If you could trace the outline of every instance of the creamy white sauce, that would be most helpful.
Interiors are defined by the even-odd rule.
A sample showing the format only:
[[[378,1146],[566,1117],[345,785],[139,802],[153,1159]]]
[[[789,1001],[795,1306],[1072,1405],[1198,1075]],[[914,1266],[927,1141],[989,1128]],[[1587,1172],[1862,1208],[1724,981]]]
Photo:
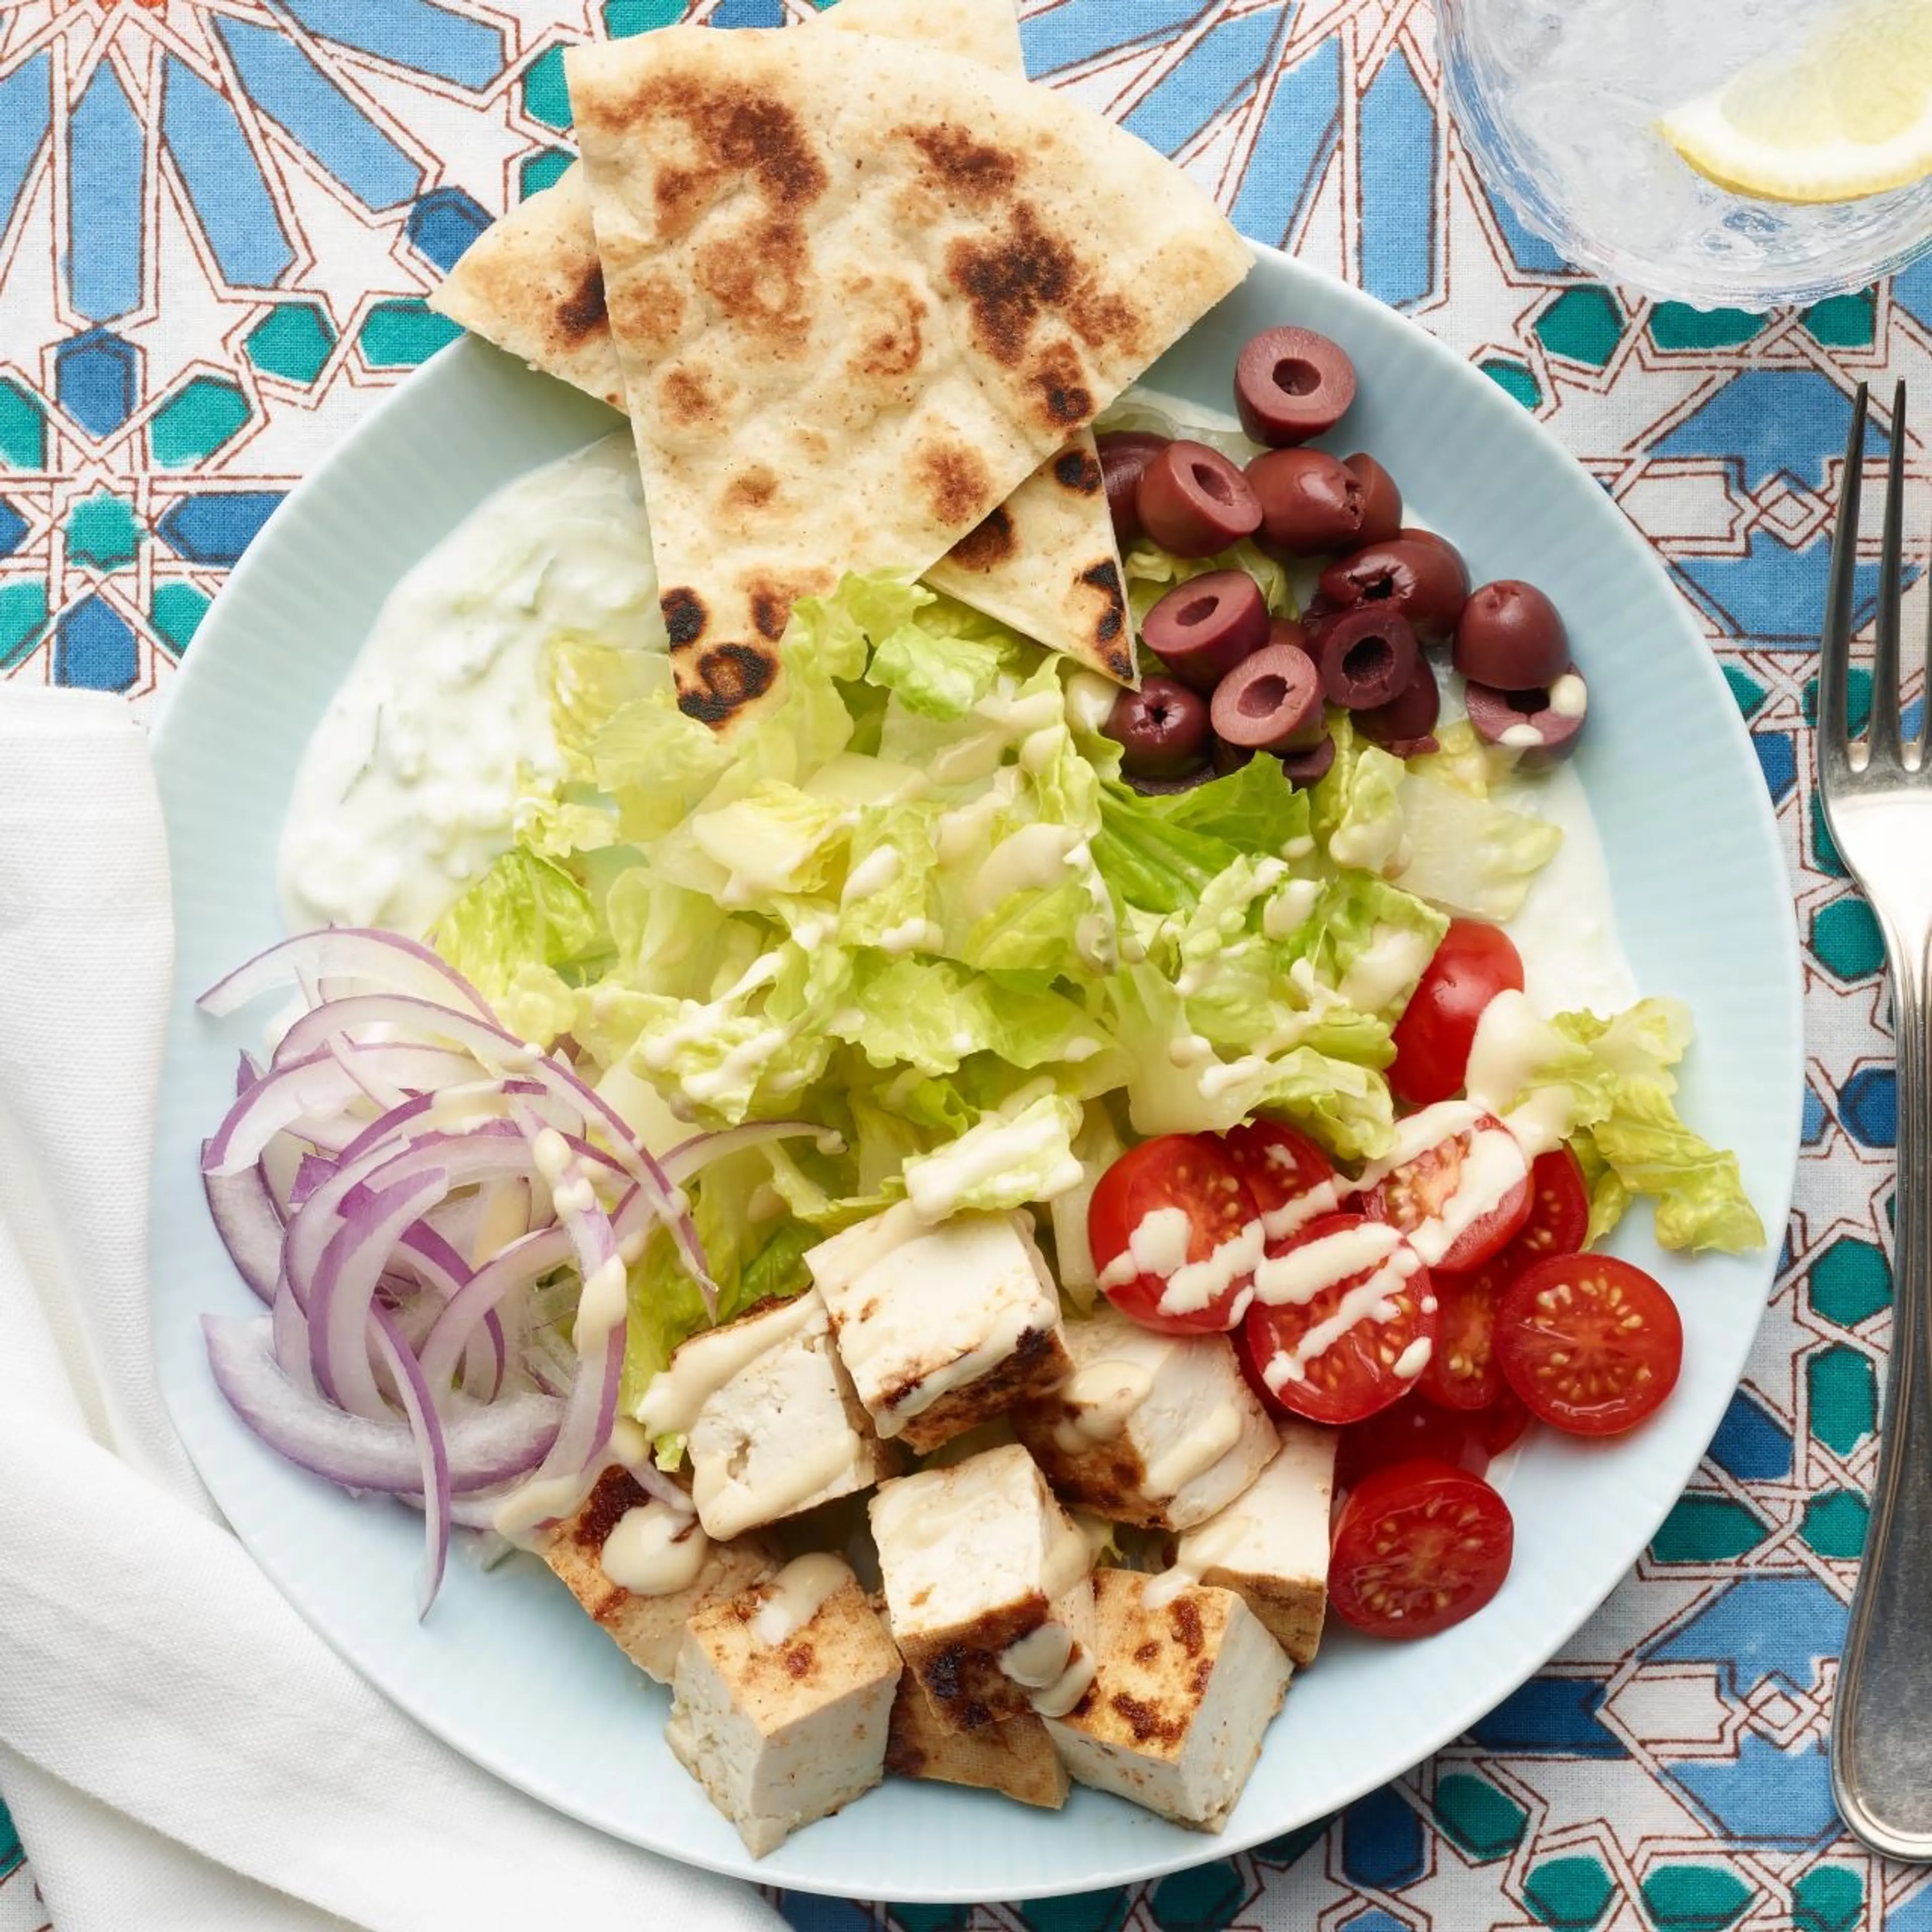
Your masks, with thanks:
[[[663,1596],[691,1588],[701,1575],[710,1553],[710,1541],[694,1514],[682,1513],[656,1499],[626,1511],[610,1533],[599,1555],[600,1568],[610,1582],[637,1596]]]
[[[654,652],[666,648],[642,495],[631,438],[621,434],[530,474],[494,496],[403,578],[389,596],[355,664],[311,738],[298,773],[279,851],[279,882],[284,916],[292,930],[332,922],[380,926],[418,935],[512,843],[519,801],[544,794],[560,774],[544,662],[547,647],[566,634]]]
[[[853,1570],[842,1558],[828,1553],[814,1552],[802,1555],[790,1562],[760,1589],[761,1600],[752,1626],[758,1641],[770,1648],[782,1645],[812,1622],[831,1596],[855,1579]]]
[[[1094,1362],[1078,1370],[1058,1391],[1059,1398],[1074,1412],[1055,1426],[1054,1442],[1067,1454],[1076,1455],[1120,1435],[1134,1413],[1153,1391],[1153,1374],[1142,1364],[1111,1359]]]

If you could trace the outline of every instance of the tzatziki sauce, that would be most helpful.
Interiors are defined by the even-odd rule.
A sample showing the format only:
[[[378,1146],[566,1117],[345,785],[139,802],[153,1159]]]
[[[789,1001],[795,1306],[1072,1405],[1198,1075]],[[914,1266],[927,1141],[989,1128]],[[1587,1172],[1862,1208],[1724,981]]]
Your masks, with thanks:
[[[311,738],[298,773],[279,852],[282,913],[292,931],[330,923],[380,926],[418,936],[513,843],[520,802],[547,792],[561,774],[550,714],[546,652],[566,637],[661,652],[666,648],[640,482],[630,436],[622,432],[523,477],[490,497],[400,580],[387,599],[356,662]]]

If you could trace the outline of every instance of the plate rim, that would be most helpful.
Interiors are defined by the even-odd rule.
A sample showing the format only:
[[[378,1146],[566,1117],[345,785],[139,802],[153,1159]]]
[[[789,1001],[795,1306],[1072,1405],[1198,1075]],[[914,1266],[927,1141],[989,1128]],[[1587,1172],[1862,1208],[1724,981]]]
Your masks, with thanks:
[[[832,1897],[872,1897],[786,1868],[784,1848],[762,1860],[646,1840],[546,1792],[534,1791],[513,1762],[424,1716],[422,1701],[365,1666],[349,1643],[316,1620],[244,1527],[230,1522],[239,1540],[310,1628],[370,1686],[440,1742],[550,1810],[660,1856],[755,1883]],[[1764,1288],[1749,1324],[1736,1333],[1726,1388],[1734,1395],[1774,1290],[1802,1149],[1804,1046],[1803,979],[1797,916],[1787,891],[1777,968],[1792,1077],[1788,1108],[1776,1138],[1789,1157],[1780,1156],[1769,1198],[1757,1202],[1768,1232],[1762,1268]],[[1306,278],[1354,311],[1374,313],[1401,328],[1423,362],[1473,397],[1484,391],[1494,400],[1475,404],[1516,435],[1527,430],[1583,484],[1594,480],[1554,434],[1426,327],[1360,289],[1250,238],[1250,255],[1264,274],[1286,274],[1288,286]],[[1621,1556],[1610,1588],[1510,1664],[1514,1682],[1497,1697],[1484,1691],[1458,1703],[1451,1715],[1420,1732],[1402,1762],[1337,1787],[1324,1801],[1330,1815],[1435,1755],[1538,1673],[1630,1572],[1674,1499]],[[1616,544],[1629,566],[1650,574],[1666,593],[1678,629],[1694,645],[1698,676],[1732,747],[1754,766],[1749,732],[1736,707],[1715,655],[1663,560],[1621,510],[1610,504]],[[1108,1871],[1072,1874],[1020,1896],[1042,1898],[1137,1883],[1251,1849],[1298,1826],[1277,1820],[1214,1835],[1162,1834],[1173,1847]],[[257,537],[230,573],[202,626],[203,649],[189,651],[148,727],[158,773],[172,754],[172,722],[181,703],[220,673],[230,647],[205,648],[211,625],[220,637],[223,604],[235,605],[235,592],[275,568],[275,549]],[[466,334],[446,345],[386,394],[295,485],[274,514],[278,520],[325,488],[339,465],[356,462],[358,443],[398,410],[433,372],[443,374],[480,346]],[[1778,880],[1789,881],[1775,806],[1760,783],[1752,786],[1748,814],[1757,858]],[[983,1885],[941,1880],[892,1894],[896,1902],[934,1904],[986,1903]],[[158,1373],[170,1414],[204,1480],[220,1501],[219,1480],[194,1455],[194,1426],[178,1405],[174,1378],[158,1361]],[[158,1135],[148,1218],[151,1242],[156,1234],[162,1189],[183,1184],[162,1166],[167,1152]],[[624,418],[609,412],[614,430]]]

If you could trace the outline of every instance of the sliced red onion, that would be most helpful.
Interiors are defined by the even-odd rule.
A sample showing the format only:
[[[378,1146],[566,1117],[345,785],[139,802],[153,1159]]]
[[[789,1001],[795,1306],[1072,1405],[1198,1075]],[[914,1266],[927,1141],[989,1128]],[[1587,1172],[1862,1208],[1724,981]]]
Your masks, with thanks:
[[[314,1375],[306,1316],[285,1276],[278,1279],[271,1307],[272,1340],[274,1360],[285,1377],[303,1394],[321,1400]]]
[[[339,1163],[332,1158],[307,1151],[300,1156],[290,1190],[287,1204],[291,1211],[302,1206],[327,1180],[339,1172]],[[262,1171],[259,1162],[256,1172]]]
[[[350,1104],[362,1098],[361,1089],[340,1061],[324,1051],[302,1060],[276,1066],[240,1097],[208,1144],[206,1157],[212,1171],[231,1172],[254,1164],[277,1133],[290,1130],[304,1120],[336,1120]],[[383,1076],[404,1089],[429,1090],[462,1076],[472,1068],[466,1056],[444,1049],[396,1044],[357,1049],[378,1062]]]
[[[287,1460],[344,1487],[400,1495],[420,1492],[420,1457],[405,1424],[392,1418],[379,1422],[347,1414],[292,1382],[275,1360],[268,1318],[204,1316],[202,1323],[211,1366],[224,1398],[252,1432]],[[520,1477],[540,1462],[555,1438],[561,1408],[556,1399],[528,1390],[512,1392],[489,1405],[458,1402],[442,1423],[453,1495],[490,1490]]]
[[[369,928],[331,926],[292,938],[255,956],[204,993],[196,1003],[200,1010],[215,1017],[226,1016],[261,995],[298,983],[310,988],[324,980],[381,988],[458,1005],[487,1017],[490,1009],[474,987],[427,946],[398,934]]]
[[[272,1302],[284,1239],[284,1223],[260,1166],[251,1166],[236,1174],[218,1174],[204,1172],[203,1180],[212,1217],[232,1260],[249,1288],[264,1304]]]
[[[328,1040],[327,1050],[364,1096],[380,1108],[386,1111],[400,1106],[409,1096],[404,1089],[382,1078],[372,1059],[355,1051],[352,1044],[338,1035]]]
[[[311,1348],[318,1380],[325,1394],[352,1414],[379,1420],[389,1414],[373,1373],[370,1358],[369,1324],[377,1285],[387,1259],[401,1234],[450,1184],[444,1172],[432,1169],[370,1202],[365,1213],[346,1216],[332,1233],[305,1297]]]
[[[452,1486],[446,1444],[440,1423],[416,1360],[394,1328],[393,1318],[378,1310],[371,1316],[374,1347],[394,1383],[412,1440],[418,1452],[425,1536],[424,1566],[418,1588],[418,1618],[426,1616],[437,1593],[446,1569],[452,1528]]]
[[[332,1040],[352,1040],[357,1029],[380,1028],[384,1040],[401,1039],[463,1049],[485,1070],[504,1076],[524,1072],[542,1054],[487,1017],[452,1006],[446,1000],[392,993],[357,994],[323,1002],[296,1021],[275,1049],[278,1062],[301,1058],[325,1048]]]
[[[472,1271],[448,1240],[427,1221],[418,1221],[403,1232],[392,1259],[405,1263],[420,1282],[446,1307],[472,1279]],[[463,1358],[463,1394],[480,1400],[490,1401],[500,1389],[507,1365],[506,1342],[500,1322],[494,1309],[485,1314],[482,1324],[472,1333]],[[433,1382],[429,1384],[440,1406],[440,1385]],[[438,1309],[429,1317],[431,1324],[441,1311]]]
[[[419,1353],[427,1382],[434,1394],[450,1386],[458,1360],[464,1359],[476,1333],[506,1298],[526,1290],[544,1276],[567,1264],[574,1251],[567,1231],[555,1223],[526,1234],[510,1244],[472,1275],[439,1315]]]
[[[649,1460],[640,1466],[627,1466],[628,1472],[646,1494],[676,1511],[688,1516],[696,1513],[692,1496]]]
[[[711,1163],[747,1150],[782,1139],[805,1136],[821,1136],[830,1131],[820,1124],[801,1121],[754,1123],[698,1136],[680,1143],[662,1159],[665,1175],[680,1188]]]
[[[263,1076],[263,1068],[253,1054],[244,1050],[239,1054],[235,1090],[237,1099],[244,1094]]]

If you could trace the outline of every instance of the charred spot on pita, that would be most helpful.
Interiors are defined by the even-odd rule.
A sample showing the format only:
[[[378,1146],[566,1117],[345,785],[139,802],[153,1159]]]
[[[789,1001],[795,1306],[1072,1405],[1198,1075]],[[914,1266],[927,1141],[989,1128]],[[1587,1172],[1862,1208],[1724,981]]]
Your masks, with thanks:
[[[964,446],[928,445],[916,453],[916,481],[936,520],[942,524],[955,527],[975,519],[991,492],[985,466],[976,452]]]
[[[1094,412],[1094,399],[1086,385],[1081,361],[1071,345],[1063,340],[1053,343],[1040,356],[1030,373],[1032,383],[1048,422],[1064,428],[1087,422]]]
[[[790,616],[793,599],[789,592],[768,585],[760,585],[753,589],[750,600],[754,627],[761,636],[776,644],[782,638]]]
[[[614,131],[644,136],[652,122],[676,121],[688,132],[695,158],[689,166],[664,167],[657,176],[653,191],[659,216],[670,232],[682,232],[728,190],[732,179],[751,176],[769,207],[796,212],[818,199],[829,184],[826,170],[796,116],[788,107],[742,86],[707,85],[700,76],[688,72],[656,77],[638,91]]]
[[[968,570],[988,571],[1015,554],[1016,540],[1012,518],[1004,506],[997,506],[954,546],[949,554],[951,561]]]
[[[1094,636],[1104,645],[1120,637],[1125,627],[1126,602],[1118,566],[1109,558],[1093,566],[1082,574],[1081,582],[1100,592],[1106,600],[1106,608],[1094,625]]]
[[[601,259],[592,261],[585,269],[575,288],[560,303],[556,312],[560,329],[572,341],[578,340],[605,326],[608,320],[607,296]]]
[[[676,587],[661,596],[661,609],[673,648],[686,648],[697,642],[704,632],[709,615],[706,607],[696,592],[687,587]]]
[[[1083,496],[1092,496],[1103,486],[1102,471],[1096,460],[1084,449],[1070,448],[1062,452],[1054,461],[1054,478],[1065,488]]]
[[[732,643],[718,646],[703,654],[694,667],[694,682],[680,691],[678,707],[687,715],[713,727],[722,723],[736,711],[756,700],[770,688],[776,676],[776,664],[771,654],[748,644]]]
[[[949,122],[932,126],[907,128],[904,134],[922,157],[925,172],[935,184],[962,200],[981,202],[1010,193],[1018,177],[1018,164],[1012,153],[976,140],[968,128]]]

